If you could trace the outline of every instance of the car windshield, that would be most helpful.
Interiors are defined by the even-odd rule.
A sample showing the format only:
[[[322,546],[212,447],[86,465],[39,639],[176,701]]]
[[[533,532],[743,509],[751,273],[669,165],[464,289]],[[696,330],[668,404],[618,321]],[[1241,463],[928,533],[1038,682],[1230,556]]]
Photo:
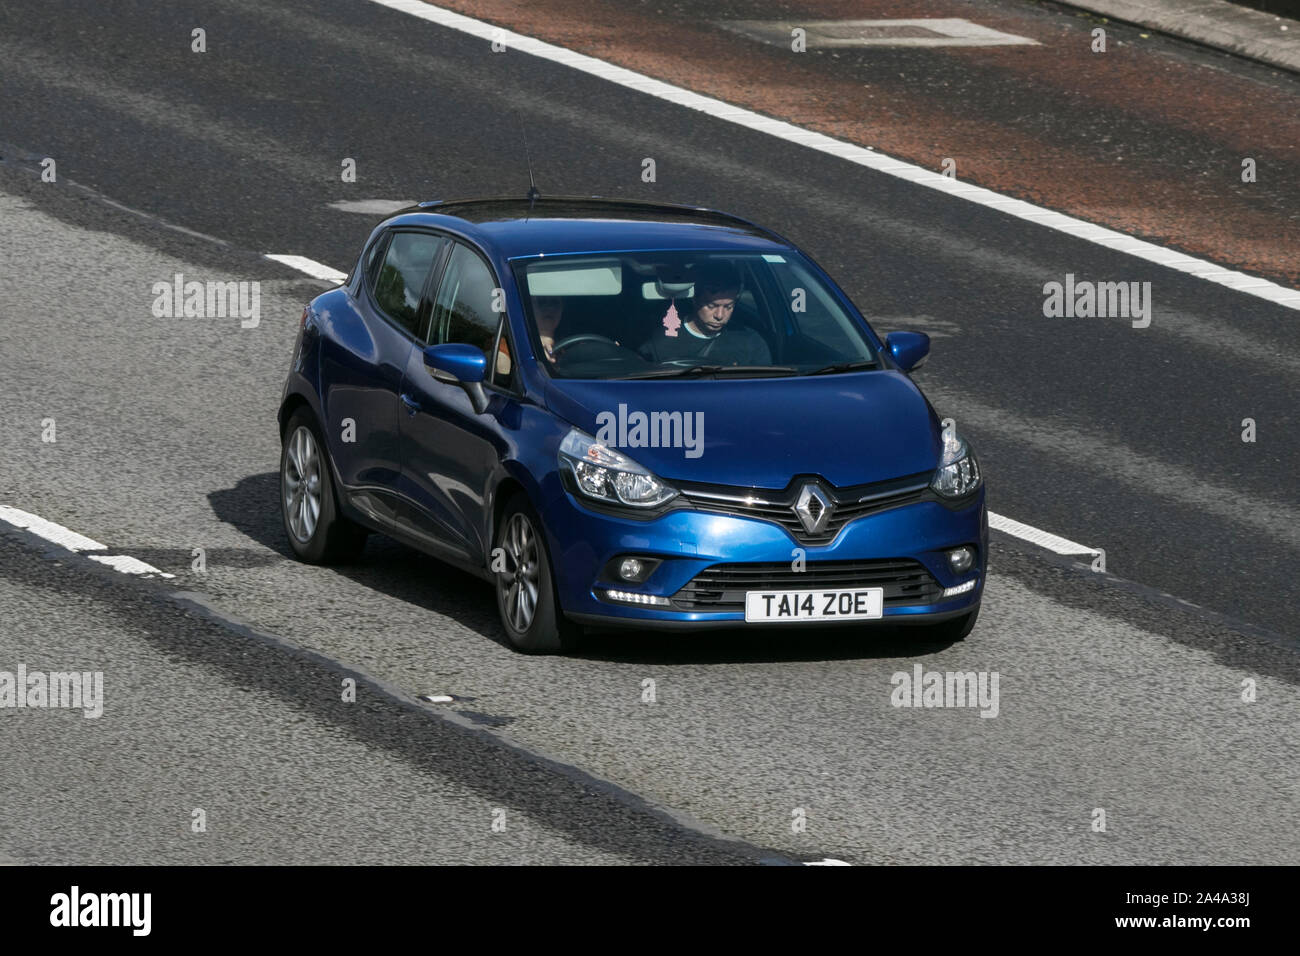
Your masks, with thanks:
[[[807,261],[789,249],[778,253],[652,252],[542,256],[515,261],[514,267],[535,348],[547,370],[556,377],[592,379],[645,378],[749,377],[828,374],[876,367],[877,355],[859,319],[850,313]]]

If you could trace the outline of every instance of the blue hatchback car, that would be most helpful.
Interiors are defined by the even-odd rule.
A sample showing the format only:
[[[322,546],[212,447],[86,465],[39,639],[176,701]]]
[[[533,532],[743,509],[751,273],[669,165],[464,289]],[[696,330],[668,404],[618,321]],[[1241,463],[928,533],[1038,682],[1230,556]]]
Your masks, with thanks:
[[[280,409],[282,514],[289,543],[301,560],[323,564],[356,555],[369,532],[381,532],[494,583],[502,626],[513,647],[532,653],[573,649],[585,627],[671,628],[915,624],[939,641],[965,638],[979,613],[987,551],[985,492],[976,458],[951,421],[941,421],[909,375],[929,353],[929,337],[906,331],[880,338],[837,285],[789,240],[745,220],[705,209],[627,201],[534,197],[421,203],[384,221],[373,231],[347,281],[307,305]]]

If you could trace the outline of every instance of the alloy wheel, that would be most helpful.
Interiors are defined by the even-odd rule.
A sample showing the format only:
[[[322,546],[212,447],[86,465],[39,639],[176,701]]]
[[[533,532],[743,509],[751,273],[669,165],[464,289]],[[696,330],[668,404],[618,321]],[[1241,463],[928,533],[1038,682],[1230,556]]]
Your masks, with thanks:
[[[309,543],[315,533],[321,509],[321,491],[320,456],[315,438],[310,428],[300,425],[289,439],[282,482],[283,504],[291,533],[302,544]]]
[[[539,556],[537,536],[532,524],[523,513],[515,513],[509,519],[502,542],[507,568],[498,574],[498,588],[502,597],[502,606],[513,628],[519,633],[527,632],[533,622],[539,598]]]

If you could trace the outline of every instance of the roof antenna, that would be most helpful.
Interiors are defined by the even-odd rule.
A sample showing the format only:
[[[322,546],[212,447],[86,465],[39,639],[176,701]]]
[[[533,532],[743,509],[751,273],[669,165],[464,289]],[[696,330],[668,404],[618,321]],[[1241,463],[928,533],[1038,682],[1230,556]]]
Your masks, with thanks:
[[[537,199],[542,197],[535,184],[533,170],[526,135],[526,131],[520,115],[516,111],[516,116],[524,146],[526,162],[528,167],[530,186],[526,197],[529,202],[529,217]]]

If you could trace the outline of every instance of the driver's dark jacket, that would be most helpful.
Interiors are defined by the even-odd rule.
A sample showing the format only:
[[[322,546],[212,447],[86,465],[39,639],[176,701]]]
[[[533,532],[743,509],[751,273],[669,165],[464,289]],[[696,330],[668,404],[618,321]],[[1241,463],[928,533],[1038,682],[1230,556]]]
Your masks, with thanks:
[[[685,320],[676,331],[676,336],[669,335],[666,328],[660,327],[636,351],[649,361],[662,362],[685,359],[697,359],[704,364],[731,365],[768,365],[771,360],[767,344],[757,332],[746,327],[734,325],[734,318],[718,334],[708,337],[700,337],[688,329]]]

